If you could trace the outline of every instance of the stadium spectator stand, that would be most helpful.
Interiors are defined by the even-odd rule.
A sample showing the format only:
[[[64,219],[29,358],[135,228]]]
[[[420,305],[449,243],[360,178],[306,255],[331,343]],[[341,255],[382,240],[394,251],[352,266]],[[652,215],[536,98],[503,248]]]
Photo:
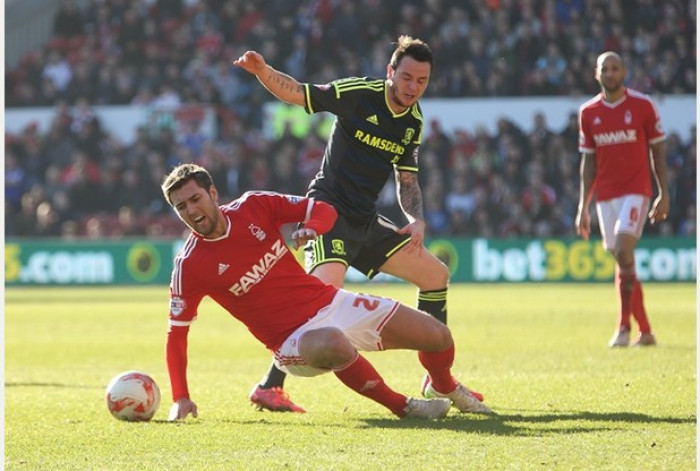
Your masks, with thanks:
[[[432,46],[437,64],[426,97],[593,95],[599,91],[592,75],[596,56],[604,49],[617,49],[628,64],[630,86],[651,94],[696,94],[695,2],[668,0],[664,2],[620,0],[501,0],[479,1],[433,0],[334,0],[134,0],[90,1],[84,10],[67,0],[55,16],[53,36],[42,49],[33,51],[5,72],[7,108],[49,106],[56,110],[50,129],[41,134],[32,126],[5,138],[5,220],[7,236],[50,237],[178,236],[182,230],[158,195],[160,179],[178,161],[193,160],[211,169],[224,200],[248,189],[269,189],[302,194],[319,161],[322,143],[313,135],[301,140],[289,134],[278,140],[266,139],[261,132],[262,104],[271,97],[246,74],[229,64],[246,49],[260,50],[270,62],[301,80],[322,83],[333,77],[356,75],[383,76],[390,43],[402,32],[421,37]],[[426,123],[421,163],[428,233],[467,236],[571,236],[578,192],[577,116],[563,129],[550,129],[544,115],[538,115],[530,133],[504,119],[491,135],[482,129],[442,131],[439,121]],[[141,130],[134,142],[121,142],[102,127],[91,106],[133,103],[163,108],[203,102],[217,109],[218,139],[210,140],[192,133]],[[647,231],[664,235],[690,235],[696,231],[696,146],[694,129],[686,141],[674,132],[668,136],[669,176],[672,194],[672,212],[667,222]],[[391,214],[392,192],[390,183],[383,200]]]

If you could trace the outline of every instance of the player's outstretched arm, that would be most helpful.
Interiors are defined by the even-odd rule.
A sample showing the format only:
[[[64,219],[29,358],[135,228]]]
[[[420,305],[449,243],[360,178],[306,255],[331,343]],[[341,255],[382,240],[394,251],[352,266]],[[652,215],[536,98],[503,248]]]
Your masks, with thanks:
[[[168,421],[173,421],[185,419],[190,413],[194,418],[198,418],[197,408],[196,404],[192,400],[188,398],[182,398],[174,402],[169,412]]]
[[[274,69],[266,63],[262,55],[254,51],[247,51],[232,64],[238,66],[257,77],[261,84],[278,99],[286,103],[304,106],[305,102],[304,86],[292,77]]]

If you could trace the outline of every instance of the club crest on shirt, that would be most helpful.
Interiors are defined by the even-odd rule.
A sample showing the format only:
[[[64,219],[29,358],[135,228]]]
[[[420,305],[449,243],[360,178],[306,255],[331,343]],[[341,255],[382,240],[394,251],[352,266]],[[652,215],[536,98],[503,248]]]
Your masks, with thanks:
[[[185,310],[186,306],[186,302],[182,298],[178,297],[173,297],[170,301],[170,312],[173,317],[177,317]]]
[[[266,234],[260,227],[256,225],[251,223],[248,227],[252,235],[256,237],[258,240],[262,241],[266,238]]]
[[[285,195],[286,199],[291,203],[294,204],[298,204],[302,199],[301,197],[292,195]]]
[[[632,120],[632,116],[631,111],[627,110],[624,115],[624,121],[627,125],[631,124]]]

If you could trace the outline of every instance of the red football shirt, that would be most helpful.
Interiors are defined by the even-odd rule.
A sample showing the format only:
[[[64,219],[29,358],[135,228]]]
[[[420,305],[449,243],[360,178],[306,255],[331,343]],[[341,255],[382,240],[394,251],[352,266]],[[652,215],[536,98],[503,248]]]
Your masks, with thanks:
[[[665,134],[656,108],[648,96],[634,90],[627,88],[623,97],[613,103],[604,102],[602,93],[582,105],[579,111],[579,151],[583,153],[595,153],[597,166],[595,178],[595,188],[597,200],[603,201],[629,194],[640,194],[652,197],[650,157],[649,145],[665,140]]]
[[[192,233],[175,259],[170,288],[170,329],[167,348],[167,359],[174,399],[188,396],[186,376],[187,354],[187,333],[191,324],[197,318],[197,308],[204,296],[209,296],[236,318],[243,322],[254,336],[273,351],[295,330],[331,302],[337,290],[305,272],[288,247],[280,231],[282,224],[304,222],[320,234],[330,229],[335,221],[335,210],[325,203],[311,199],[268,192],[250,192],[221,208],[228,223],[226,235],[214,240],[205,239],[198,234]]]

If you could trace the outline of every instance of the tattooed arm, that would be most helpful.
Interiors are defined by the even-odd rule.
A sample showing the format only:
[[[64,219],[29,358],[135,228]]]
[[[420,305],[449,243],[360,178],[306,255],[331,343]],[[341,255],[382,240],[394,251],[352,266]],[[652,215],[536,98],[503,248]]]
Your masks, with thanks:
[[[280,100],[287,103],[303,106],[305,102],[304,91],[304,86],[295,79],[288,75],[276,70],[267,64],[262,55],[254,51],[248,51],[232,63],[238,66],[257,77],[261,84],[271,93]]]
[[[422,202],[422,196],[417,177],[417,172],[399,171],[396,173],[397,193],[400,206],[410,223],[419,220],[424,221]]]
[[[421,191],[418,182],[417,173],[405,171],[396,171],[397,194],[399,203],[402,210],[410,223],[406,226],[397,231],[402,234],[409,234],[411,237],[411,242],[405,247],[410,251],[416,250],[421,248],[424,240],[425,226]]]

